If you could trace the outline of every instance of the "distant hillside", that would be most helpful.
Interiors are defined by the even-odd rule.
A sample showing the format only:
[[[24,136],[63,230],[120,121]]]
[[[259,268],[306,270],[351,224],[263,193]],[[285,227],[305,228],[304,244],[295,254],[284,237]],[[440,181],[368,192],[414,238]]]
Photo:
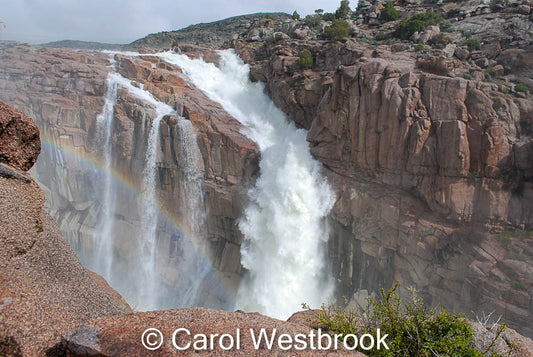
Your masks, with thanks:
[[[124,47],[127,49],[139,49],[144,47],[153,48],[161,48],[170,47],[174,41],[179,44],[185,43],[192,44],[198,44],[215,47],[226,41],[230,40],[250,26],[253,21],[257,19],[265,18],[267,13],[257,13],[255,14],[245,15],[233,17],[209,23],[205,23],[192,25],[180,30],[151,34],[143,38],[137,40]],[[282,20],[291,18],[291,15],[284,13],[268,13],[273,18]]]
[[[73,40],[64,40],[60,41],[56,41],[43,44],[39,45],[41,46],[53,48],[67,48],[76,49],[97,50],[120,50],[125,46],[120,44],[113,44],[94,42],[83,41]]]

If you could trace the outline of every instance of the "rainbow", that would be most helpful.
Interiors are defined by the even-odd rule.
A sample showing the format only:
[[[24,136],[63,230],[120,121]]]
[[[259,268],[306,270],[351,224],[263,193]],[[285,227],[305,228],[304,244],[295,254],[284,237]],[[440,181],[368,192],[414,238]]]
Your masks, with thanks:
[[[133,195],[142,198],[142,184],[137,182],[130,177],[112,167],[108,169],[103,160],[93,155],[84,148],[77,148],[71,145],[58,143],[57,139],[50,137],[45,134],[45,130],[41,130],[41,143],[43,147],[51,150],[58,149],[67,160],[74,160],[80,162],[88,167],[106,175],[110,175],[116,184]],[[234,292],[224,284],[224,279],[221,278],[221,273],[213,267],[212,262],[201,247],[196,239],[190,239],[195,236],[188,228],[181,218],[158,202],[151,202],[155,205],[159,219],[163,220],[165,224],[169,224],[173,228],[194,247],[204,262],[208,262],[217,279],[216,285],[223,288],[226,296],[231,297],[235,296]],[[234,301],[229,301],[232,306]]]

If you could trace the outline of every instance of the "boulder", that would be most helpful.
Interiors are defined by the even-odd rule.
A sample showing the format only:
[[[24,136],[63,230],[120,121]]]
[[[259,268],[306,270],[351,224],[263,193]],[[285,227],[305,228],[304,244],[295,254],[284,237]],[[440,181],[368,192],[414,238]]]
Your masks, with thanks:
[[[21,112],[9,106],[4,102],[0,100],[0,161],[26,171],[30,169],[36,161],[39,155],[41,148],[39,129],[33,120]]]

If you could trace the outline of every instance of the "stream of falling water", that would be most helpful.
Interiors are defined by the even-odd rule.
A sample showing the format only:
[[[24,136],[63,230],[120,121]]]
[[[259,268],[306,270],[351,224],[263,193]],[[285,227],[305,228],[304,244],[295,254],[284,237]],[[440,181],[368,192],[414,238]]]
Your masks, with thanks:
[[[174,113],[173,109],[169,106],[156,100],[149,92],[135,86],[127,79],[115,72],[108,74],[104,108],[97,119],[97,142],[101,147],[103,151],[104,166],[107,172],[104,182],[103,198],[102,203],[103,216],[99,226],[95,231],[95,258],[94,267],[97,272],[101,274],[114,286],[122,287],[122,291],[133,301],[138,309],[143,310],[156,309],[159,296],[158,280],[155,273],[156,235],[158,221],[156,191],[156,163],[159,141],[159,129],[161,120],[165,115]],[[111,174],[112,158],[112,143],[114,108],[117,102],[117,95],[118,87],[124,88],[132,95],[153,107],[155,112],[155,117],[152,121],[147,141],[142,186],[141,235],[139,239],[139,260],[135,274],[135,281],[124,284],[124,276],[116,276],[112,268],[114,252],[113,251],[116,198]]]
[[[324,243],[327,239],[326,216],[332,207],[335,197],[326,181],[320,174],[320,164],[311,156],[306,138],[306,131],[295,127],[264,93],[264,86],[249,81],[249,68],[231,51],[219,51],[221,58],[219,67],[200,60],[169,52],[158,54],[161,58],[182,68],[194,84],[212,99],[220,103],[225,110],[247,127],[245,134],[258,143],[261,152],[260,175],[254,188],[249,191],[249,204],[245,210],[245,216],[239,221],[239,227],[245,237],[241,247],[242,263],[248,273],[241,283],[237,299],[237,307],[251,311],[259,311],[273,317],[286,318],[301,308],[302,301],[317,307],[331,295],[331,285],[325,277],[325,264]]]

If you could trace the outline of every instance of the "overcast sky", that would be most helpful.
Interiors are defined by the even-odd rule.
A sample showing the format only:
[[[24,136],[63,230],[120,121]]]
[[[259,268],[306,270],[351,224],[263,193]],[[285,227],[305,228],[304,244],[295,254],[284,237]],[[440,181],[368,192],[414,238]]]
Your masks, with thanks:
[[[275,0],[269,1],[251,0],[108,0],[0,0],[0,21],[5,22],[0,29],[0,40],[16,40],[34,44],[67,39],[116,43],[129,43],[150,33],[180,29],[191,24],[214,21],[233,16],[258,12],[286,12],[290,14],[296,9],[300,15],[312,14],[318,7],[330,13],[339,7],[340,0]],[[350,7],[355,10],[356,0],[351,0]]]

